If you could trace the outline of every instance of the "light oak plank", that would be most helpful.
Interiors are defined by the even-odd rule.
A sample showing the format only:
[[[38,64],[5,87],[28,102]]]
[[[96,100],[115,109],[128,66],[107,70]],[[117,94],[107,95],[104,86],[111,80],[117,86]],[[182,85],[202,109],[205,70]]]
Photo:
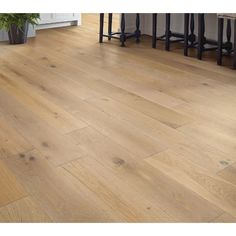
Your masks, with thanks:
[[[167,151],[156,155],[145,160],[158,170],[160,170],[177,181],[190,189],[208,201],[224,210],[225,211],[235,217],[236,215],[236,197],[235,199],[236,191],[236,186],[214,174],[210,174],[207,168],[203,168],[199,166],[195,165],[190,161],[183,158]]]
[[[80,63],[84,66],[79,68],[88,75],[85,78],[85,75],[79,78],[79,81],[82,81],[84,85],[88,86],[91,89],[100,93],[105,94],[132,107],[133,108],[137,109],[142,112],[149,115],[154,118],[155,118],[168,125],[175,128],[187,123],[190,121],[188,117],[182,115],[172,110],[144,98],[121,88],[111,84],[111,79],[108,83],[104,81],[104,72],[108,77],[113,77],[115,73],[108,72],[103,69],[103,70],[98,67],[91,66],[87,63],[82,62]],[[78,71],[77,64],[73,66],[71,63],[65,64],[64,60],[60,61],[57,57],[56,71],[57,70],[61,71],[59,73],[78,81],[78,77],[75,75]],[[88,80],[88,77],[92,78],[96,77],[98,79],[102,79],[102,81],[92,81]],[[169,119],[169,117],[173,117],[173,119]],[[90,71],[91,74],[86,73]],[[98,70],[100,72],[98,75]]]
[[[30,223],[47,222],[51,222],[51,220],[35,203],[31,197],[27,197],[22,199],[21,199],[7,205],[7,206],[0,208],[0,222],[5,223]]]
[[[141,158],[146,157],[153,154],[162,151],[168,146],[159,139],[155,140],[141,132],[140,130],[133,126],[132,126],[127,122],[123,120],[119,120],[90,105],[89,103],[81,101],[78,105],[78,112],[74,114],[77,118],[85,121],[91,126],[98,130],[103,134],[116,142]]]
[[[208,124],[203,124],[199,122],[196,122],[191,124],[180,127],[177,129],[187,136],[196,140],[200,142],[204,142],[205,144],[213,147],[229,155],[230,156],[234,153],[236,152],[236,141],[235,137],[229,134],[222,132],[218,131],[210,126],[206,125]]]
[[[235,218],[230,215],[226,213],[223,213],[223,214],[216,218],[213,222],[216,223],[236,223],[236,218]]]
[[[39,207],[55,222],[100,222],[119,221],[120,217],[102,202],[89,190],[66,171],[60,167],[56,168],[50,165],[50,163],[36,150],[24,154],[24,157],[16,156],[5,160],[5,162],[23,185],[31,195],[32,198]]]
[[[0,159],[8,158],[10,156],[33,149],[33,146],[22,137],[14,128],[10,126],[3,116],[0,115]]]
[[[18,181],[14,175],[0,159],[0,190],[1,188],[0,195],[0,207],[4,206],[14,201],[24,197],[28,194],[27,193],[23,187]]]
[[[155,119],[154,119],[127,106],[126,105],[116,101],[111,98],[105,96],[86,99],[86,101],[93,105],[97,107],[104,112],[114,117],[118,118],[122,120],[128,121],[130,126],[134,126],[139,129],[145,134],[160,142],[161,141],[165,140],[166,143],[171,144],[179,142],[185,139],[184,135],[180,132],[176,131],[176,129],[171,128]]]
[[[230,165],[217,173],[217,175],[233,184],[236,186],[236,163],[232,163],[234,164]]]
[[[50,160],[54,165],[59,165],[71,160],[76,159],[83,155],[83,152],[67,136],[67,138],[59,132],[39,118],[34,115],[31,111],[27,109],[21,104],[6,92],[0,89],[0,105],[5,117],[10,125],[30,143],[35,147],[39,148],[42,153],[46,159]]]
[[[191,120],[189,117],[185,116],[180,113],[174,112],[170,109],[147,100],[141,97],[117,87],[113,86],[113,85],[103,81],[99,80],[89,81],[88,80],[83,83],[87,83],[90,87],[111,98],[130,107],[131,108],[151,117],[154,119],[158,120],[164,124],[169,126],[173,128],[176,128],[181,126],[190,122]]]
[[[0,81],[1,89],[7,90],[12,97],[16,97],[17,100],[23,104],[30,110],[35,113],[41,118],[48,123],[56,128],[63,133],[67,133],[79,128],[83,128],[87,124],[75,118],[64,110],[52,103],[47,99],[37,94],[37,91],[33,90],[32,91],[32,87],[26,86],[23,82],[18,80],[18,77],[14,76],[13,79],[11,73],[8,72],[8,74],[6,77],[2,72],[0,75]]]
[[[96,178],[120,195],[124,195],[128,194],[126,198],[128,201],[132,199],[134,206],[144,207],[143,204],[148,207],[157,207],[163,210],[177,221],[191,222],[210,221],[223,212],[218,208],[185,187],[172,178],[170,178],[164,173],[151,167],[151,166],[142,161],[137,161],[136,156],[132,155],[115,143],[106,138],[99,138],[100,141],[98,141],[99,134],[91,128],[85,128],[77,132],[73,132],[73,136],[79,144],[79,146],[87,152],[89,156],[86,158],[79,159],[75,162],[81,164],[87,169],[89,168],[95,174],[96,172]],[[142,197],[143,203],[139,202],[135,204],[135,200],[138,196]],[[86,129],[91,129],[86,133],[90,138],[83,139]],[[131,194],[135,194],[132,196],[128,196]]]
[[[122,222],[167,222],[174,219],[167,214],[156,204],[156,207],[148,200],[143,198],[143,196],[125,183],[120,181],[117,177],[112,175],[103,167],[90,156],[84,157],[86,164],[81,161],[75,161],[71,163],[64,165],[65,169],[88,187],[92,191],[103,201],[115,211],[120,213],[122,216]],[[117,166],[120,159],[118,158],[113,160],[117,160]],[[90,168],[88,168],[88,164],[90,164]],[[102,172],[101,172],[101,167],[103,168]],[[90,171],[92,167],[93,171]]]
[[[191,137],[185,136],[189,138],[189,139],[172,146],[168,151],[169,152],[173,155],[180,156],[187,160],[190,160],[191,162],[204,168],[207,168],[210,173],[215,174],[226,167],[235,162],[235,156],[222,152],[214,147],[207,145],[204,141],[198,140],[200,139],[195,140]]]
[[[190,116],[193,120],[198,122],[211,128],[221,133],[225,133],[225,134],[233,137],[236,135],[236,131],[235,129],[236,123],[235,116],[231,116],[229,112],[222,112],[222,109],[218,109],[215,105],[213,106],[209,106],[208,104],[202,103],[190,103],[186,104],[182,104],[175,107],[173,109],[182,113]]]

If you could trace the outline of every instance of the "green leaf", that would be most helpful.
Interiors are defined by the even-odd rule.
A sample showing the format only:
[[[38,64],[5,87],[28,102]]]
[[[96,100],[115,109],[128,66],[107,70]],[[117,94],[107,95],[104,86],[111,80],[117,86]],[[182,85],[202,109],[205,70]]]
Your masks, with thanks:
[[[37,25],[40,18],[40,14],[38,13],[10,13],[8,14],[4,13],[0,13],[0,29],[5,29],[3,30],[9,31],[11,25],[13,24],[20,28],[22,28],[25,24],[27,21],[29,24],[36,25]]]

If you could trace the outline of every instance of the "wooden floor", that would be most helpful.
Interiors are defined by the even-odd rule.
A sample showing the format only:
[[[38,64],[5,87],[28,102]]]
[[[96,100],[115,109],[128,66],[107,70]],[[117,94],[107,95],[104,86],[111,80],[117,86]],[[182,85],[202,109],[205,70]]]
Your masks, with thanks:
[[[5,43],[0,44],[0,222],[236,222],[236,73],[227,66],[221,67],[215,65],[214,54],[205,55],[204,61],[199,61],[193,57],[183,57],[181,45],[172,46],[177,49],[167,53],[160,44],[156,50],[150,48],[151,41],[149,37],[144,37],[139,45],[130,40],[127,48],[121,48],[117,40],[98,45],[98,15],[83,15],[83,26],[39,31],[36,39],[30,39],[27,45],[10,46]]]

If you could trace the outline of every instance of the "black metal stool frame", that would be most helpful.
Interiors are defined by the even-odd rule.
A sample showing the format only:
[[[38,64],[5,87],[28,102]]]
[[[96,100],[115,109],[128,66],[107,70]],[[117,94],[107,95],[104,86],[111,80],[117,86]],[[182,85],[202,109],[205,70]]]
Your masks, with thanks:
[[[205,14],[201,13],[199,13],[198,16],[198,36],[197,53],[197,58],[200,60],[202,60],[202,55],[204,51],[209,51],[218,49],[217,48],[217,41],[208,39],[206,39],[205,34]],[[213,45],[213,47],[210,47],[206,48],[205,45],[206,44]]]
[[[165,34],[159,37],[156,36],[157,32],[156,28],[157,26],[157,13],[153,13],[153,17],[152,22],[153,20],[152,35],[152,47],[155,48],[156,48],[157,40],[165,41],[165,50],[169,51],[170,49],[170,43],[175,42],[180,42],[184,41],[184,34],[176,33],[171,31],[170,29],[171,15],[170,13],[166,13],[166,25]],[[172,37],[178,38],[174,40],[171,40],[171,36]]]
[[[188,49],[196,47],[197,43],[196,40],[196,35],[194,33],[195,26],[194,19],[194,14],[192,13],[185,13],[184,16],[184,55],[187,56],[188,56]],[[190,35],[189,32],[189,27],[190,29]],[[190,23],[189,21],[190,19]]]
[[[112,32],[112,13],[108,13],[108,34],[104,34],[104,13],[100,13],[100,20],[99,39],[99,43],[102,43],[103,41],[103,37],[107,37],[110,41],[112,38],[119,39],[121,43],[121,47],[125,47],[125,41],[129,38],[135,37],[136,39],[136,43],[139,43],[140,41],[141,34],[140,27],[140,16],[138,12],[136,15],[136,29],[134,33],[131,33],[125,32],[125,13],[121,13],[121,22],[120,27],[121,31],[119,32]]]
[[[206,51],[217,50],[218,46],[218,41],[214,40],[207,39],[205,36],[205,16],[203,13],[199,13],[198,16],[198,35],[197,40],[196,42],[196,37],[194,33],[194,23],[193,16],[195,14],[191,14],[191,18],[190,27],[191,32],[189,35],[189,13],[185,13],[184,28],[184,55],[188,57],[188,49],[192,47],[197,48],[197,57],[200,61],[202,58],[203,52]],[[230,41],[231,34],[230,29],[231,27],[229,23],[227,23],[227,42],[223,43],[222,48],[226,49],[229,54],[232,48],[232,44]],[[212,47],[205,47],[206,44],[210,45]],[[189,43],[190,40],[190,45]]]
[[[217,59],[217,63],[218,65],[222,65],[222,59],[223,55],[222,50],[225,49],[226,49],[228,55],[233,51],[234,54],[233,55],[233,69],[236,69],[236,18],[234,21],[234,50],[233,50],[232,49],[232,43],[230,42],[231,38],[231,19],[227,19],[227,29],[226,31],[227,41],[224,45],[223,40],[223,32],[224,22],[224,18],[218,18],[218,42]]]

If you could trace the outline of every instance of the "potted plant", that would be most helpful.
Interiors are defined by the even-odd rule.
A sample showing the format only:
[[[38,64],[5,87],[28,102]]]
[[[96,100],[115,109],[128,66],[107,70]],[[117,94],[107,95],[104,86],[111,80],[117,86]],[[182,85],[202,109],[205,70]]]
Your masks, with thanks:
[[[14,13],[8,14],[4,13],[0,13],[0,29],[6,30],[8,32],[9,40],[10,44],[21,44],[26,43],[27,39],[28,29],[29,24],[36,25],[38,20],[41,16],[37,13],[29,13],[31,14],[25,13]]]

